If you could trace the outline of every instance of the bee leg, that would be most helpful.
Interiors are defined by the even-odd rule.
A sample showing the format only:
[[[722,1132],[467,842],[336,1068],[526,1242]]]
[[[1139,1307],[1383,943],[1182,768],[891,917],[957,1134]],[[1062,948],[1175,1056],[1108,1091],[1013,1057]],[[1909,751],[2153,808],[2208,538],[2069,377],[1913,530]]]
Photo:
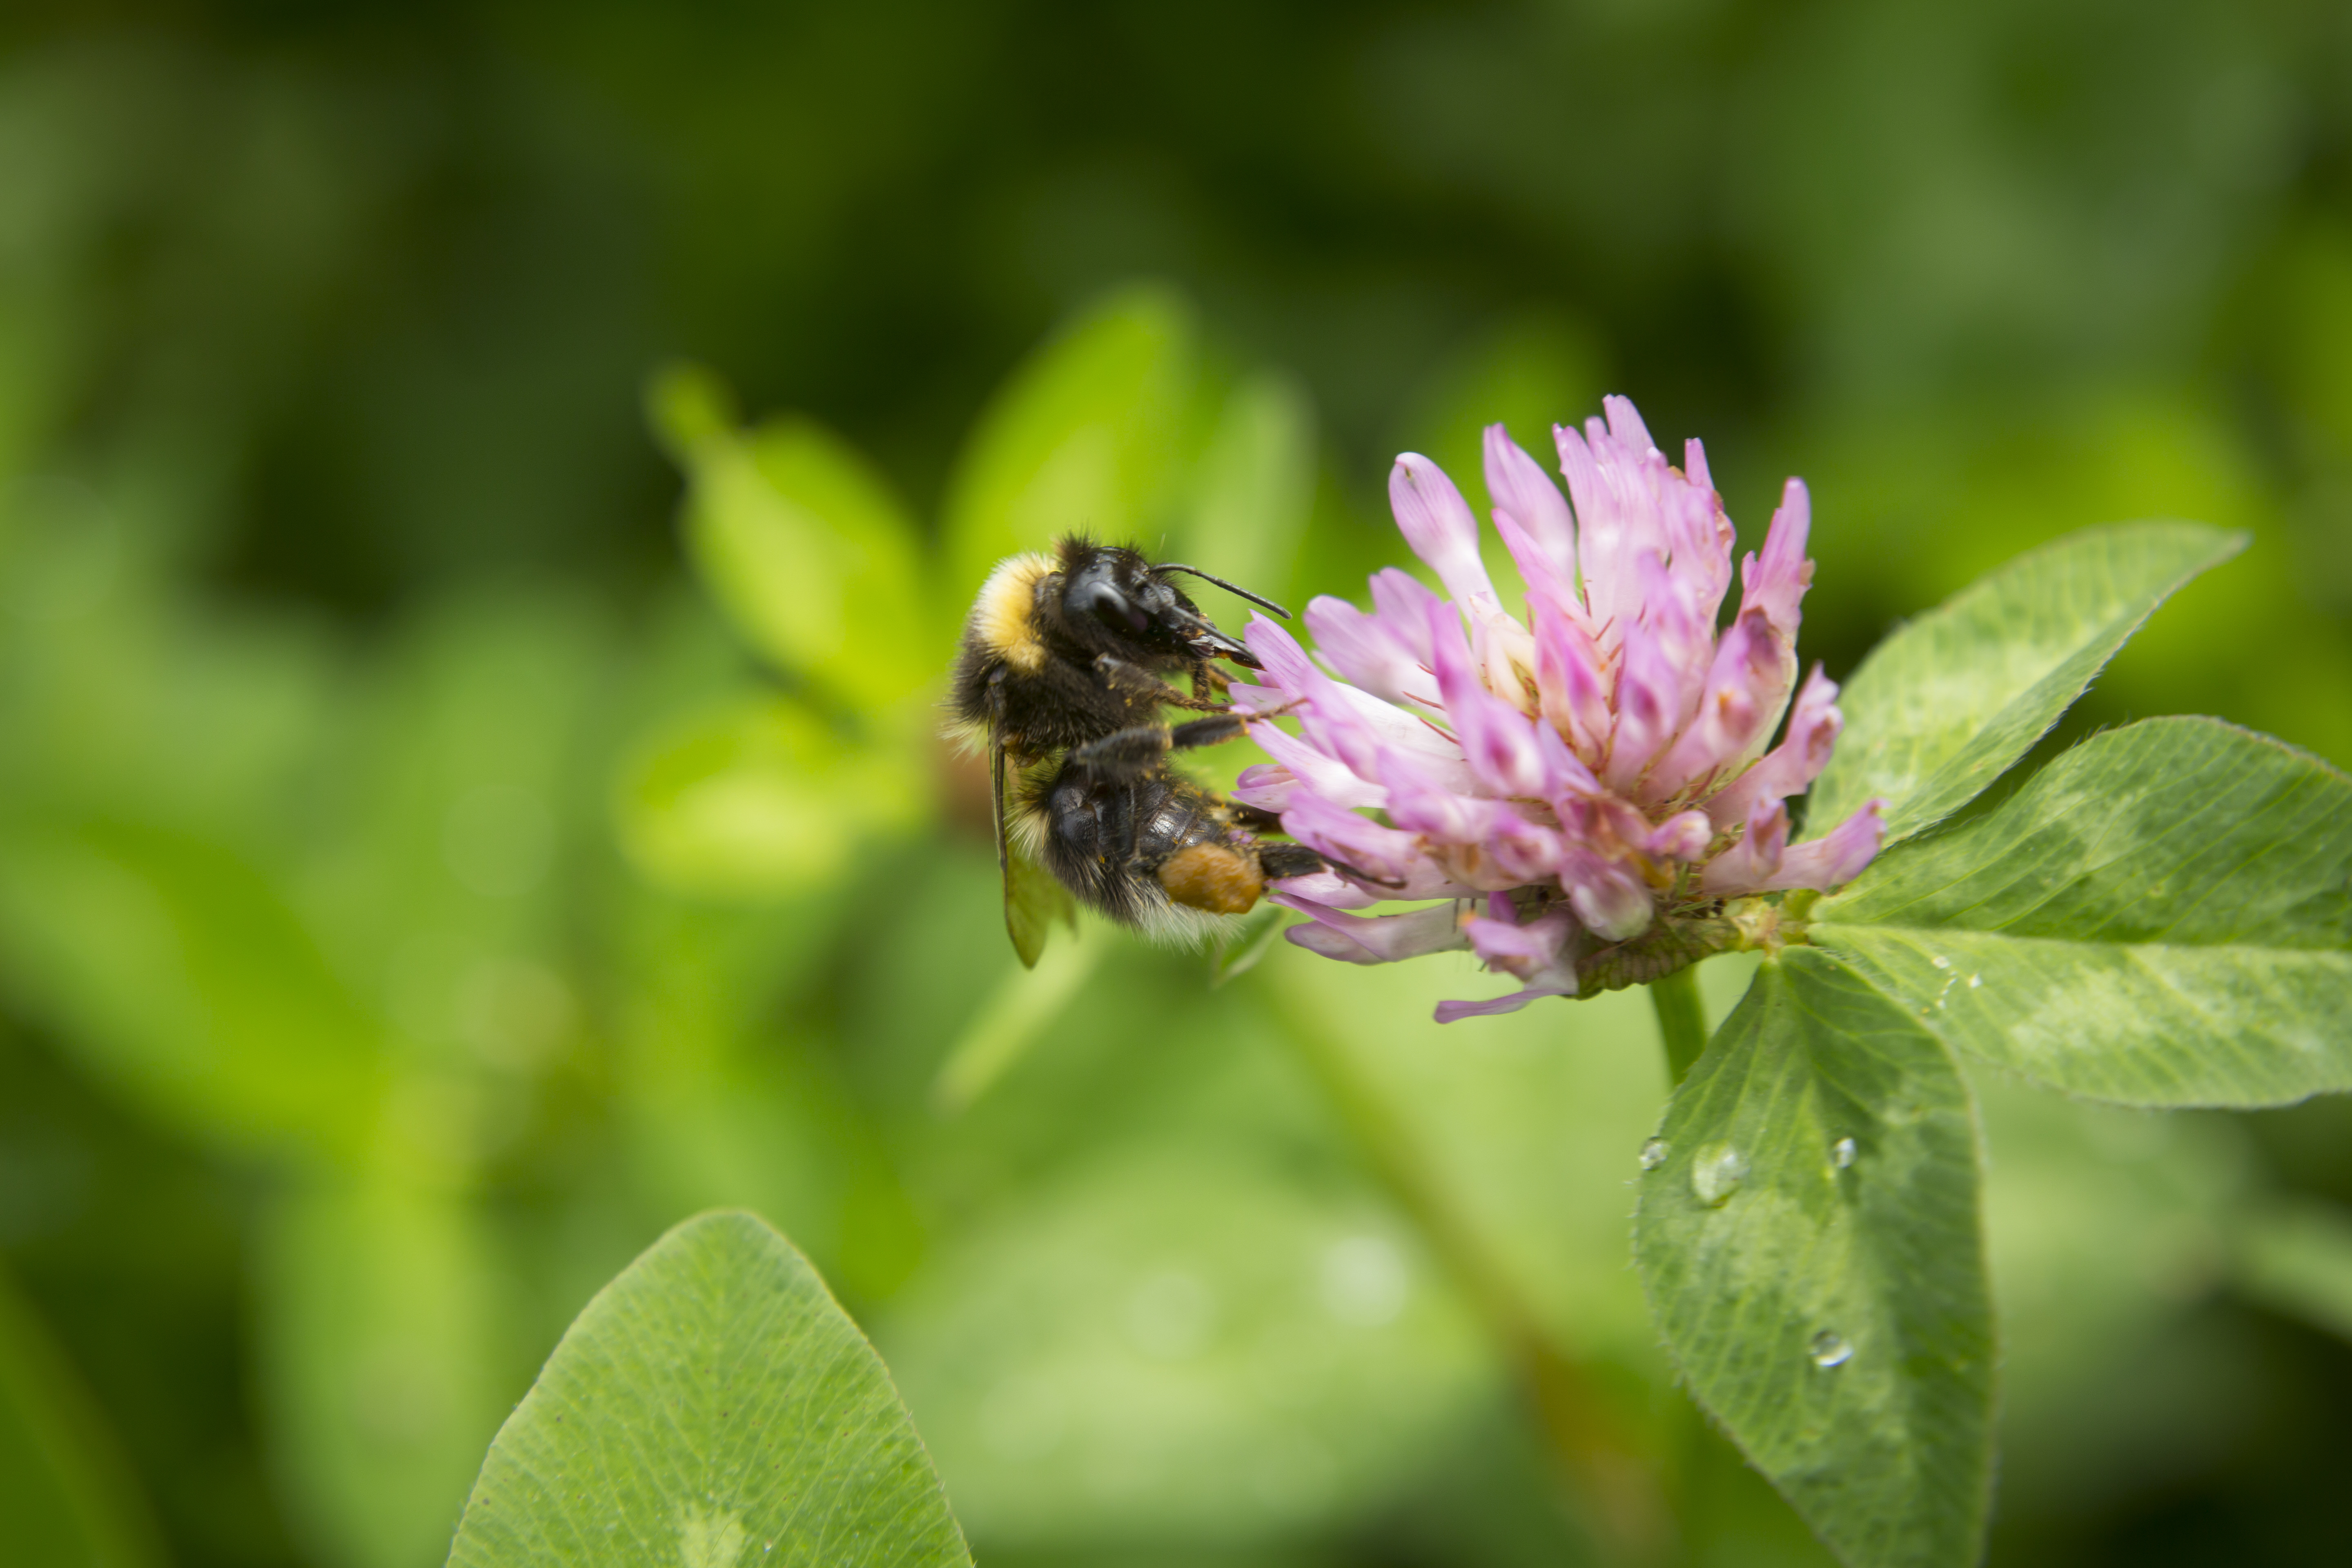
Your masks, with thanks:
[[[1244,734],[1244,720],[1238,714],[1219,714],[1168,728],[1155,725],[1129,727],[1076,747],[1069,754],[1070,763],[1102,780],[1123,782],[1141,777],[1157,768],[1170,752],[1196,749],[1236,739]]]
[[[1283,831],[1279,814],[1236,801],[1223,802],[1231,818],[1235,825],[1255,833],[1276,833]]]
[[[1170,731],[1169,749],[1176,751],[1191,750],[1222,743],[1243,737],[1245,732],[1245,718],[1241,714],[1223,713],[1214,716],[1189,721],[1175,726]]]
[[[1228,705],[1183,693],[1139,666],[1109,654],[1099,654],[1094,661],[1096,670],[1111,687],[1160,704],[1199,711],[1222,712]]]
[[[1255,846],[1255,853],[1265,878],[1270,881],[1307,875],[1330,868],[1323,855],[1302,844],[1262,841]],[[1283,832],[1280,816],[1276,813],[1235,801],[1223,802],[1229,816],[1235,826],[1255,834]]]
[[[1224,696],[1231,684],[1229,678],[1214,666],[1204,661],[1192,669],[1192,679],[1193,696],[1203,700],[1214,700]]]
[[[1325,858],[1316,851],[1305,846],[1294,844],[1264,844],[1256,847],[1257,858],[1265,877],[1270,881],[1313,874],[1328,868]]]
[[[1067,763],[1094,779],[1109,783],[1125,783],[1145,776],[1159,767],[1171,747],[1172,732],[1164,726],[1134,726],[1113,732],[1071,750]]]

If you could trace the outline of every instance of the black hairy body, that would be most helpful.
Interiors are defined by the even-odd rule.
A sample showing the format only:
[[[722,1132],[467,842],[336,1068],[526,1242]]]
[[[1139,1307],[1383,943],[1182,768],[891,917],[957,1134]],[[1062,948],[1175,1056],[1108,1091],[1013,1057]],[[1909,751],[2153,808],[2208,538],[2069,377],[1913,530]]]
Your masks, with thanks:
[[[1314,851],[1257,837],[1276,825],[1269,816],[1226,801],[1171,770],[1171,753],[1238,737],[1244,723],[1220,699],[1226,684],[1216,659],[1257,667],[1244,645],[1217,629],[1169,579],[1188,567],[1153,564],[1137,551],[1065,539],[1054,556],[1016,556],[999,566],[975,603],[956,662],[950,702],[966,732],[987,739],[1001,856],[1011,892],[1016,854],[1031,857],[1081,901],[1114,920],[1158,932],[1197,936],[1219,915],[1238,914],[1254,906],[1265,881],[1320,868]],[[1171,727],[1161,714],[1171,706],[1205,715]]]

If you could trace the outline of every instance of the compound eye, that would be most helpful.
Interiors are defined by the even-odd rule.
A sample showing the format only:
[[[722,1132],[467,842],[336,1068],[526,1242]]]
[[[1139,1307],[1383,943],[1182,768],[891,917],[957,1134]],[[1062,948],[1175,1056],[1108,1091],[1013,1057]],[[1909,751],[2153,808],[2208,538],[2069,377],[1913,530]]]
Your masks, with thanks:
[[[1085,609],[1113,633],[1140,637],[1150,625],[1150,616],[1109,584],[1097,583],[1087,591]]]

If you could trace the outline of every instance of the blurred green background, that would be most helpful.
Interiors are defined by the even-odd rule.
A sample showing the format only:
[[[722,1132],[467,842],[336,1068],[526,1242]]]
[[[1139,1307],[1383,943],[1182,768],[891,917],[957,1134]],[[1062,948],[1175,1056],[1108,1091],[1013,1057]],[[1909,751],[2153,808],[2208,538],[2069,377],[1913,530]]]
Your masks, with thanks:
[[[2215,711],[2352,764],[2352,12],[2323,2],[1285,5],[168,4],[21,4],[0,20],[0,1553],[8,1563],[429,1568],[491,1434],[587,1295],[675,1219],[715,1203],[756,1206],[806,1247],[889,1358],[986,1563],[1518,1565],[1583,1553],[1493,1336],[1335,1110],[1334,1076],[1402,1106],[1425,1172],[1561,1349],[1592,1364],[1668,1483],[1691,1563],[1819,1563],[1801,1527],[1671,1391],[1626,1260],[1627,1185],[1664,1086],[1641,995],[1436,1028],[1431,1002],[1495,987],[1455,959],[1356,971],[1284,948],[1222,988],[1204,962],[1091,930],[1023,976],[1002,937],[977,776],[929,738],[948,644],[986,563],[1062,525],[1127,534],[1284,597],[1347,594],[1402,552],[1381,501],[1389,456],[1416,446],[1473,480],[1477,426],[1504,417],[1525,443],[1623,390],[1664,440],[1696,433],[1751,537],[1787,472],[1810,479],[1819,517],[1803,651],[1843,673],[1884,630],[2024,547],[2085,523],[2171,514],[2252,530],[2255,547],[2164,611],[2068,725]],[[1982,1079],[2008,1373],[1996,1563],[2305,1563],[2352,1558],[2339,1458],[2352,1444],[2352,1116],[2339,1100],[2232,1120],[2077,1107]],[[1718,1014],[1743,978],[1725,959],[1706,973]]]

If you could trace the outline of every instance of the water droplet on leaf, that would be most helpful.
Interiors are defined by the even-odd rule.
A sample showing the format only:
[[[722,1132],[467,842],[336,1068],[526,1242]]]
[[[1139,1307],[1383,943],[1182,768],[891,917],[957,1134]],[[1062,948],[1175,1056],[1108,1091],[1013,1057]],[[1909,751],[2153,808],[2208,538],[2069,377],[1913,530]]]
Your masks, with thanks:
[[[1943,955],[1935,955],[1931,957],[1931,964],[1939,971],[1950,968],[1950,961]]]
[[[1643,1144],[1640,1152],[1639,1162],[1641,1168],[1645,1171],[1654,1170],[1665,1162],[1669,1152],[1669,1144],[1663,1139],[1652,1138]]]
[[[1833,1164],[1839,1169],[1850,1168],[1854,1163],[1857,1155],[1856,1141],[1851,1136],[1839,1138],[1832,1145],[1832,1153]]]
[[[1743,1153],[1728,1143],[1717,1143],[1701,1150],[1692,1166],[1691,1178],[1694,1192],[1701,1202],[1710,1206],[1721,1205],[1738,1190],[1748,1169],[1748,1161]]]
[[[1853,1356],[1853,1345],[1835,1331],[1823,1330],[1812,1337],[1810,1347],[1811,1357],[1816,1366],[1827,1369],[1843,1365]]]

